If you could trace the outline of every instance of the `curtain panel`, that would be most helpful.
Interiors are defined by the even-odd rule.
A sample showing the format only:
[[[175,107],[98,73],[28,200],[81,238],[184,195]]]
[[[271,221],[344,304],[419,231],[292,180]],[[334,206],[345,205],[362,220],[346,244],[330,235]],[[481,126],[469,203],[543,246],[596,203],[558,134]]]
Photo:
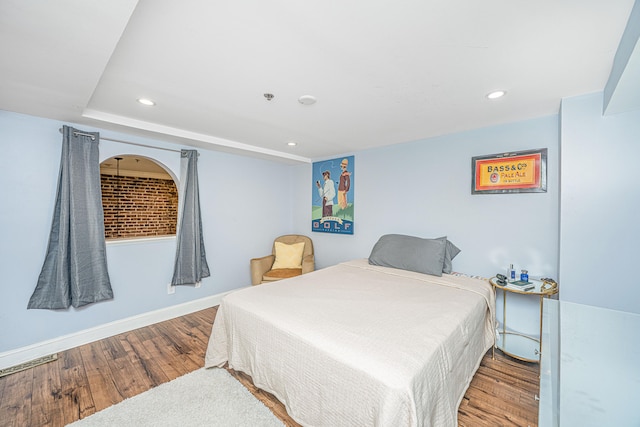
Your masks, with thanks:
[[[78,307],[100,301],[112,299],[113,295],[107,268],[103,210],[102,206],[98,151],[99,133],[82,132],[64,125],[63,130],[62,152],[52,224],[44,263],[35,289],[28,303],[28,309],[66,309],[71,305]]]
[[[177,245],[174,272],[171,285],[180,285],[196,284],[206,277],[211,276],[206,258],[202,227],[197,167],[198,152],[194,150],[181,150],[181,173],[179,197],[179,205],[177,231]]]

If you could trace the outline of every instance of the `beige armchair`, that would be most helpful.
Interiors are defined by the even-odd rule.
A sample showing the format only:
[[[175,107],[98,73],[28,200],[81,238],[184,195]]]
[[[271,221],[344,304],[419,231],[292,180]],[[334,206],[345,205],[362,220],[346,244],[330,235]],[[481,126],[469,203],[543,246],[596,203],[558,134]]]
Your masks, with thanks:
[[[275,239],[272,249],[272,254],[264,257],[251,259],[250,264],[252,286],[296,276],[314,271],[315,267],[313,245],[312,241],[309,237],[301,235],[284,235]],[[302,251],[301,258],[299,253],[293,254],[298,247],[299,249],[299,243],[304,243],[304,247]],[[286,263],[292,259],[284,257],[292,254],[295,261],[291,264]],[[278,267],[288,267],[286,268],[273,268],[274,264]],[[276,256],[278,255],[278,263],[276,263]]]

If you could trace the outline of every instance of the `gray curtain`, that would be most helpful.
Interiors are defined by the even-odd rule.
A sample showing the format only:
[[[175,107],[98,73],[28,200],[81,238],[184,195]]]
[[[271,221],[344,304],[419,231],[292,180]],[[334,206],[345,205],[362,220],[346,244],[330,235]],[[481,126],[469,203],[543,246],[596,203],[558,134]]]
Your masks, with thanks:
[[[63,130],[62,152],[57,192],[48,247],[43,266],[35,289],[28,303],[28,309],[65,309],[72,305],[77,308],[91,303],[114,298],[107,270],[103,210],[102,206],[98,150],[99,134],[82,132],[64,125]]]
[[[211,276],[207,262],[202,229],[197,168],[198,151],[194,150],[181,150],[181,171],[177,233],[177,245],[174,272],[171,285],[179,285],[196,284],[206,277]]]

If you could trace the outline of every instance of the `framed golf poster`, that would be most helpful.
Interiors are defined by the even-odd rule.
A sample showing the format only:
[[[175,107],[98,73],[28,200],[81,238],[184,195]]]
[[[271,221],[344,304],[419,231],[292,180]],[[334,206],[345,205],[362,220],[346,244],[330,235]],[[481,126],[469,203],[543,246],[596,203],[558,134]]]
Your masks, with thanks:
[[[354,161],[354,156],[346,156],[333,159],[314,162],[312,170],[312,231],[339,234],[354,234],[354,187],[355,179],[354,172],[355,168]]]

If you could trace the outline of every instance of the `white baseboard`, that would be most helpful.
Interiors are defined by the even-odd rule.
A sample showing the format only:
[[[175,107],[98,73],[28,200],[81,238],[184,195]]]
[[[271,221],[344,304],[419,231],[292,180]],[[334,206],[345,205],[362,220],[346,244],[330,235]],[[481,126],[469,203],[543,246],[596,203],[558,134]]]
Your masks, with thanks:
[[[149,312],[101,325],[71,334],[12,350],[0,353],[0,370],[27,362],[40,357],[66,350],[125,332],[167,320],[218,305],[223,297],[227,292]]]

